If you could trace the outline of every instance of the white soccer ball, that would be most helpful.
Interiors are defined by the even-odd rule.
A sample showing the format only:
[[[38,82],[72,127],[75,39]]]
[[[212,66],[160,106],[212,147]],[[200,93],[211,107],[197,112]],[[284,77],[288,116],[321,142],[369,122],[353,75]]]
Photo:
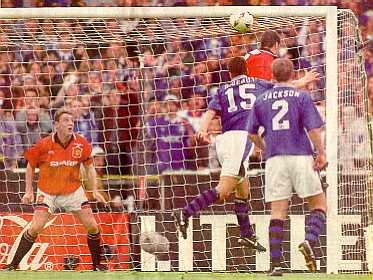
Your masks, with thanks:
[[[140,238],[140,245],[143,250],[148,253],[152,254],[161,253],[165,253],[169,251],[169,240],[165,237],[162,235],[158,233],[153,231],[148,231],[150,232],[145,232],[141,233]]]
[[[254,23],[254,19],[253,15],[248,12],[244,12],[242,13],[236,14],[232,14],[229,19],[230,24],[232,28],[241,33],[244,33],[250,31]]]

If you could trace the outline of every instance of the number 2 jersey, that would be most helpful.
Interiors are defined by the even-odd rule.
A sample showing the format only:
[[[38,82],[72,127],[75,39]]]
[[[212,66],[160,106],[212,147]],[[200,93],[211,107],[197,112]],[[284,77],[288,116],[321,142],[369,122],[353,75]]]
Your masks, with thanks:
[[[252,106],[257,98],[267,90],[273,87],[272,83],[243,75],[241,75],[234,78],[229,82],[221,86],[218,90],[216,95],[214,95],[208,105],[208,109],[212,109],[218,112],[221,117],[222,131],[223,132],[234,130],[242,130],[247,131],[247,124]]]
[[[324,123],[311,98],[310,94],[304,91],[298,90],[292,87],[278,85],[267,91],[257,99],[252,109],[248,129],[249,134],[257,134],[259,127],[263,126],[265,130],[264,134],[266,146],[266,159],[278,155],[312,155],[313,152],[311,143],[308,137],[307,131],[322,127]]]

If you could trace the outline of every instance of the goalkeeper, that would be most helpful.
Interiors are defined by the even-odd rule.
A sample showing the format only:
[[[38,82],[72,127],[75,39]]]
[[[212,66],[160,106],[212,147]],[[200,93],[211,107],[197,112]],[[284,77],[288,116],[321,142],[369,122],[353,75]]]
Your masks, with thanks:
[[[74,124],[72,113],[64,109],[61,109],[55,113],[55,130],[56,132],[42,139],[35,145],[25,152],[25,157],[28,162],[26,173],[26,192],[22,199],[22,203],[29,204],[34,202],[34,196],[32,184],[35,170],[35,168],[40,168],[36,203],[33,218],[29,227],[23,234],[11,263],[6,266],[4,270],[15,270],[24,257],[33,245],[38,235],[43,229],[53,212],[58,208],[71,212],[77,217],[88,231],[87,240],[88,246],[91,254],[93,266],[93,270],[102,271],[108,270],[106,266],[100,263],[100,229],[94,217],[83,189],[80,185],[80,167],[81,163],[85,167],[88,179],[93,187],[92,194],[98,201],[106,204],[104,197],[97,191],[96,182],[96,172],[92,162],[91,153],[92,148],[85,138],[72,132]]]

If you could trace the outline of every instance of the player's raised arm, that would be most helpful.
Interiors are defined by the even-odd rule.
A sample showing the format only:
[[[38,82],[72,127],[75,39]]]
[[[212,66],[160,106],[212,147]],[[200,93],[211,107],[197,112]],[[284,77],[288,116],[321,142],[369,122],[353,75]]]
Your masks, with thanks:
[[[301,78],[297,80],[292,81],[291,83],[294,87],[298,88],[302,88],[308,85],[309,84],[319,80],[320,76],[320,75],[316,70],[312,70],[310,71],[306,71],[304,76]]]
[[[26,173],[25,178],[26,188],[24,196],[22,198],[22,203],[27,204],[31,204],[35,201],[34,200],[33,186],[32,186],[35,168],[33,168],[28,162],[26,169]]]
[[[259,135],[255,134],[249,134],[249,137],[252,142],[259,148],[263,151],[265,151],[265,143],[261,137]]]

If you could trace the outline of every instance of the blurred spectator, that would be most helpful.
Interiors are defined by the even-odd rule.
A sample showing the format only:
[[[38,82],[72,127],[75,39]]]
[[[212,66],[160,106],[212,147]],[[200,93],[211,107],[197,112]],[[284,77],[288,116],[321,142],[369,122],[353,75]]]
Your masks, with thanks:
[[[25,94],[25,106],[17,112],[15,117],[16,121],[16,128],[22,139],[23,149],[28,149],[32,144],[36,143],[39,139],[48,135],[52,130],[52,122],[50,116],[39,107],[38,97],[27,95],[34,91],[28,90]]]
[[[73,114],[74,120],[74,131],[78,133],[83,135],[93,146],[98,145],[98,125],[96,121],[94,113],[90,109],[90,101],[89,96],[81,96],[81,98],[75,99],[72,100],[68,107]]]
[[[162,114],[162,109],[161,102],[157,99],[154,97],[153,97],[149,99],[146,110],[145,119],[147,125],[148,121],[155,121],[153,120],[157,117],[160,117]],[[164,107],[163,110],[164,112]]]
[[[193,93],[190,91],[186,91],[188,92],[183,94],[183,99],[187,100],[187,109],[185,110],[180,110],[176,113],[180,118],[184,119],[190,123],[193,129],[193,133],[195,133],[199,130],[202,120],[203,115],[206,109],[206,93],[204,92],[197,92]]]
[[[23,7],[28,8],[37,8],[46,6],[45,0],[23,0]]]
[[[221,126],[220,119],[216,118],[211,121],[211,122],[208,133],[209,133],[209,140],[210,140],[208,156],[208,167],[211,169],[216,169],[220,167],[220,164],[218,158],[216,147],[216,138],[220,133],[221,135]]]
[[[70,6],[71,2],[71,0],[44,0],[45,2],[45,6],[52,7],[63,7]]]
[[[313,42],[310,36],[307,40],[307,44],[306,47],[303,52],[303,56],[308,58],[306,59],[308,60],[303,60],[307,67],[310,63],[312,69],[316,69],[318,73],[319,73],[321,78],[318,82],[317,86],[319,87],[317,88],[325,88],[325,78],[324,80],[325,74],[325,54],[323,50],[321,49],[322,45],[318,42]],[[300,62],[302,61],[297,60]]]
[[[102,132],[100,143],[104,145],[107,155],[109,173],[114,174],[127,174],[131,173],[132,155],[132,146],[136,145],[137,135],[138,131],[136,125],[138,117],[138,103],[137,96],[129,92],[119,93],[112,91],[108,93],[108,106],[105,106],[103,110],[103,115],[100,127],[100,131]]]
[[[64,81],[67,83],[64,83],[57,95],[55,99],[50,103],[50,107],[55,110],[65,105],[68,99],[72,100],[77,98],[79,94],[79,86],[72,81],[73,82],[68,82]]]
[[[95,7],[112,6],[110,7],[116,6],[116,0],[88,0],[90,1],[86,1],[87,6],[94,7]]]
[[[190,144],[193,138],[193,132],[189,123],[185,120],[177,116],[178,106],[179,101],[174,95],[165,95],[164,102],[167,107],[167,115],[150,120],[149,119],[147,130],[147,141],[151,141],[152,145],[147,146],[153,151],[156,156],[153,160],[153,163],[157,165],[157,173],[161,173],[168,170],[172,170],[189,169],[190,163],[194,163],[190,159]]]
[[[187,110],[179,111],[177,115],[182,119],[185,119],[191,126],[193,130],[193,134],[200,130],[200,126],[202,122],[203,115],[206,110],[206,92],[198,92],[192,94],[186,98],[187,102]],[[204,168],[208,167],[208,145],[201,145],[195,141],[191,141],[190,144],[191,147],[190,152],[190,159],[194,159],[196,165],[194,168]],[[193,168],[192,164],[188,167]]]
[[[17,133],[12,115],[7,115],[3,107],[5,100],[4,92],[0,90],[0,132],[2,137],[0,137],[0,169],[12,169],[17,167],[17,159],[19,158],[21,151],[21,144],[22,146],[20,135]]]
[[[1,8],[15,8],[16,6],[16,1],[14,0],[2,0],[1,3]]]
[[[54,23],[52,19],[44,19],[42,20],[41,21],[41,27],[42,33],[37,37],[41,40],[44,41],[46,45],[45,46],[47,50],[55,49],[54,48],[58,40],[58,36],[54,26]],[[49,61],[52,61],[52,59],[49,59]]]
[[[100,103],[102,98],[103,89],[102,78],[100,72],[96,71],[94,72],[90,72],[88,75],[88,85],[87,92],[83,93],[86,94],[88,94],[92,96],[95,101]]]
[[[366,25],[366,39],[368,40],[372,40],[373,38],[373,11],[371,11],[373,10],[369,11],[368,18]]]
[[[122,7],[129,7],[136,6],[136,2],[138,1],[134,0],[117,0],[117,6]]]
[[[40,79],[41,83],[45,86],[45,88],[50,95],[53,96],[57,96],[59,91],[61,90],[62,80],[62,76],[57,74],[53,65],[49,64],[45,64],[42,68],[42,73]]]
[[[201,88],[207,88],[205,87],[209,84],[211,84],[211,73],[209,72],[208,71],[206,62],[198,62],[200,63],[196,63],[192,69],[191,76],[194,82],[194,86],[198,86]]]
[[[52,115],[51,116],[50,104],[50,98],[49,93],[45,91],[41,91],[39,95],[39,104],[40,110],[44,111],[45,113],[50,114],[51,117]]]
[[[341,121],[342,129],[340,129],[339,141],[338,145],[339,151],[339,157],[341,165],[342,171],[349,171],[367,167],[368,162],[370,158],[370,150],[366,124],[366,120],[362,114],[357,110],[355,106],[346,106],[342,108],[342,117]]]
[[[88,5],[86,3],[85,0],[72,0],[71,3],[71,7],[84,7]]]
[[[188,50],[186,42],[181,38],[174,38],[174,40],[167,44],[165,53],[164,58],[167,69],[169,76],[173,76],[178,77],[182,75],[190,72],[190,68],[184,64],[193,61],[193,57],[190,56],[191,52]]]
[[[10,74],[11,72],[10,63],[14,61],[15,59],[14,49],[13,51],[12,49],[5,47],[1,47],[0,50],[0,73],[3,74]],[[8,86],[9,84],[9,78],[8,76],[7,84]],[[1,85],[5,85],[3,81]]]
[[[38,93],[36,89],[32,88],[26,88],[24,92],[24,96],[20,97],[17,101],[15,108],[15,113],[16,113],[20,110],[26,107],[38,107]]]
[[[219,58],[219,59],[223,59],[227,53],[229,49],[229,47],[228,38],[224,37],[212,37],[214,38],[209,38],[199,39],[193,40],[192,44],[195,51],[194,56],[197,62],[198,61],[206,61],[208,56],[215,56]]]
[[[67,32],[65,33],[60,34],[59,42],[57,43],[55,47],[56,49],[56,53],[59,59],[63,61],[70,62],[70,63],[74,60],[74,56],[73,52],[74,44],[72,41],[72,37],[70,33]]]
[[[369,113],[373,116],[373,75],[371,75],[370,77],[369,75],[368,82],[368,109]]]
[[[211,55],[208,57],[207,64],[207,70],[209,74],[210,78],[210,86],[217,86],[224,82],[228,81],[230,77],[229,73],[225,67],[216,56]]]
[[[156,151],[153,146],[154,140],[148,138],[148,130],[151,126],[156,124],[156,121],[160,119],[166,111],[159,100],[153,95],[145,104],[144,123],[139,133],[139,136],[136,147],[136,157],[134,158],[135,168],[136,168],[135,173],[137,175],[154,174],[158,174],[158,168],[155,163],[156,161]]]
[[[371,48],[366,48],[362,51],[364,51],[365,65],[365,69],[368,76],[371,76],[369,75],[373,74],[373,46],[372,44]]]

